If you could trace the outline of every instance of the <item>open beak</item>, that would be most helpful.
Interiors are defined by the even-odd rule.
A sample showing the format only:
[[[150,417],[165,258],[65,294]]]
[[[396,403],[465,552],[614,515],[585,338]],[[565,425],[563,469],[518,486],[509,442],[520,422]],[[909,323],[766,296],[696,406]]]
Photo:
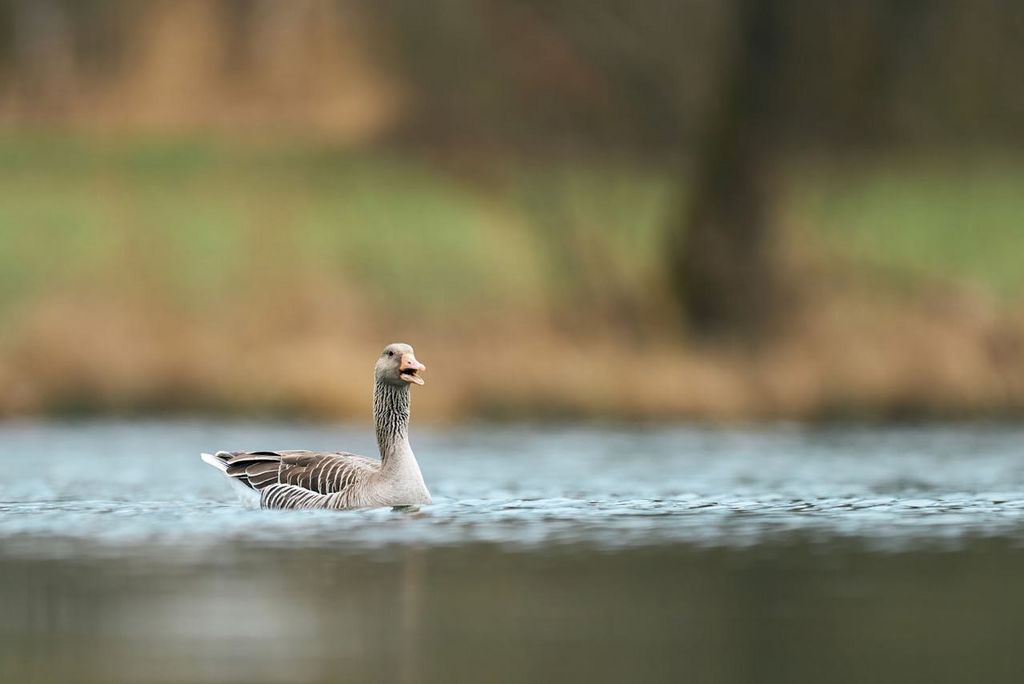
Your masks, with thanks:
[[[419,376],[419,372],[427,369],[424,365],[417,361],[412,353],[402,354],[400,366],[400,376],[402,380],[420,385],[424,385],[424,380]]]

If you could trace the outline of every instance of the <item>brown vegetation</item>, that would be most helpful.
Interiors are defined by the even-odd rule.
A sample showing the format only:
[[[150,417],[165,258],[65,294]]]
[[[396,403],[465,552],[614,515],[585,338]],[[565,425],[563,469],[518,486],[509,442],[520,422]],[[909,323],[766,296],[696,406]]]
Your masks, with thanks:
[[[151,302],[134,298],[65,294],[30,308],[2,344],[0,411],[6,415],[79,411],[283,414],[360,418],[366,417],[372,361],[380,346],[397,336],[414,343],[428,367],[428,383],[417,399],[417,416],[433,420],[464,418],[755,419],[900,418],[1020,415],[1024,402],[1024,317],[1010,316],[963,293],[937,291],[908,303],[859,285],[839,286],[832,282],[795,305],[786,333],[761,350],[680,344],[673,334],[647,334],[641,339],[617,335],[606,328],[556,330],[538,320],[504,320],[500,315],[476,317],[470,325],[434,326],[385,324],[369,309],[341,300],[331,291],[293,292],[275,302],[257,299],[228,318],[201,321],[182,313],[157,312]]]

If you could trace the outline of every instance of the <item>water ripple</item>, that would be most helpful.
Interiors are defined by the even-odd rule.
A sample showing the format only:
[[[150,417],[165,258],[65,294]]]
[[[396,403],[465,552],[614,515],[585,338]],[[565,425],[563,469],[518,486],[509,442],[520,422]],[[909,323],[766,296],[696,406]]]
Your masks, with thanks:
[[[342,512],[243,511],[219,475],[200,463],[195,454],[203,448],[266,446],[354,446],[373,453],[364,429],[311,426],[164,422],[108,423],[72,424],[18,423],[0,425],[0,463],[9,477],[0,486],[0,537],[5,552],[50,555],[162,549],[171,553],[234,544],[277,547],[310,546],[343,549],[373,549],[401,543],[442,546],[484,542],[520,547],[584,543],[606,548],[682,543],[709,546],[745,546],[794,535],[816,539],[855,537],[884,550],[922,544],[947,544],[974,537],[1024,538],[1024,472],[1018,450],[1021,428],[887,429],[717,431],[675,428],[633,430],[532,428],[425,432],[413,437],[436,502],[413,514],[381,510]]]

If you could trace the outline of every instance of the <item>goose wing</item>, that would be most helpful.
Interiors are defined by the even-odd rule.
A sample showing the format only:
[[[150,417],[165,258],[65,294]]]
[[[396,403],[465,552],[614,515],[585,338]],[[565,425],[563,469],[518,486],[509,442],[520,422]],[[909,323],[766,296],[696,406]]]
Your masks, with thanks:
[[[297,490],[293,494],[327,495],[344,493],[356,483],[379,469],[379,462],[346,452],[279,451],[226,452],[216,453],[216,458],[224,464],[226,475],[257,491],[266,494],[265,490],[271,487],[286,486]]]

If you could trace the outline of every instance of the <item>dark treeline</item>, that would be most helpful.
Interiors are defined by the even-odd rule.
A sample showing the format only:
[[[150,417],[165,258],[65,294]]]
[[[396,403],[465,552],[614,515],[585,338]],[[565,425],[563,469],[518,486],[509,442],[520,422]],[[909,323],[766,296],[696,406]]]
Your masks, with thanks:
[[[188,127],[287,124],[338,133],[355,140],[386,134],[422,143],[485,149],[493,145],[557,152],[563,148],[660,152],[690,149],[702,130],[740,23],[742,4],[702,0],[651,0],[639,3],[616,0],[466,0],[369,2],[358,0],[2,0],[0,6],[0,115],[9,125],[51,123]],[[779,0],[771,3],[780,38],[780,69],[772,86],[780,123],[778,134],[798,143],[869,144],[1021,143],[1024,85],[1018,66],[1024,62],[1024,5],[1014,0],[862,0],[858,2]]]

